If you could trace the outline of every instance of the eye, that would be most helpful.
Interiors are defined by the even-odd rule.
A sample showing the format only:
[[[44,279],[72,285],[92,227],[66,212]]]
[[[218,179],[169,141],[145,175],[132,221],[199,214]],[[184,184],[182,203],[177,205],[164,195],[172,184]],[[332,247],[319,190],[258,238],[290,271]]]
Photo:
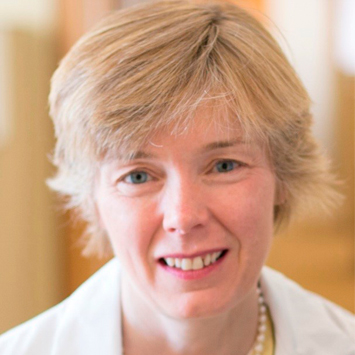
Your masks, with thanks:
[[[137,171],[129,174],[122,180],[125,182],[131,184],[141,184],[146,183],[146,182],[151,180],[151,178],[149,174],[143,171]]]
[[[223,160],[225,161],[220,161],[216,163],[215,168],[216,171],[220,173],[226,173],[231,171],[241,165],[241,163],[231,160]]]

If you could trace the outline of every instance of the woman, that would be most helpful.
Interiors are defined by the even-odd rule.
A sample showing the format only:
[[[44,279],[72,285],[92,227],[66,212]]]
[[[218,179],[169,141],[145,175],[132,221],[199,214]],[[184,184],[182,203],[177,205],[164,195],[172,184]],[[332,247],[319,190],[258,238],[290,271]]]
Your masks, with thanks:
[[[49,311],[0,337],[0,354],[66,354],[126,354],[205,354],[237,355],[254,354],[326,354],[349,355],[355,353],[352,337],[354,322],[352,315],[334,304],[304,290],[280,274],[263,266],[271,245],[274,229],[304,208],[316,205],[326,207],[337,200],[325,160],[319,153],[311,132],[310,100],[296,75],[272,37],[258,22],[236,6],[216,3],[200,4],[189,1],[161,1],[114,13],[79,41],[61,63],[53,78],[50,101],[57,139],[54,162],[59,170],[49,185],[68,198],[68,207],[76,209],[88,223],[85,252],[103,254],[113,251],[116,257],[84,284],[69,298]]]

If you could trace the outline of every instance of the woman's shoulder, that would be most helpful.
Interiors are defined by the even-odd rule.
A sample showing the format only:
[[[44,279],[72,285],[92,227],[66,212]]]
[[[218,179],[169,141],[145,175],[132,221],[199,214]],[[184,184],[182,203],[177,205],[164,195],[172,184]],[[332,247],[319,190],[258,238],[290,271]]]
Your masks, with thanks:
[[[119,293],[119,269],[117,261],[111,261],[90,278],[70,296],[59,304],[28,321],[8,331],[0,336],[0,355],[37,355],[60,354],[72,355],[87,354],[98,354],[98,336],[106,328],[118,331],[114,328],[119,326],[118,319],[112,317],[113,312],[119,315],[118,301]],[[112,343],[107,346],[112,347]]]
[[[287,350],[294,349],[290,354],[296,353],[297,354],[309,353],[316,354],[333,354],[346,355],[355,354],[355,343],[354,339],[355,331],[355,318],[353,314],[328,300],[316,294],[305,289],[282,274],[267,267],[263,268],[261,281],[264,293],[274,322],[277,341]]]

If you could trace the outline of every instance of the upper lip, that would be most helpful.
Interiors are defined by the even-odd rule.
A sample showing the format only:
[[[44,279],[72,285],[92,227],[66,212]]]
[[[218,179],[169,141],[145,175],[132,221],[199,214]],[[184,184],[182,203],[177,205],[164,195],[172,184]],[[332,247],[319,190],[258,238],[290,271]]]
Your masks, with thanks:
[[[211,253],[227,250],[227,248],[213,248],[215,249],[203,250],[205,251],[200,251],[193,253],[189,254],[185,253],[171,253],[165,254],[157,258],[160,259],[165,258],[163,259],[170,258],[192,258],[200,256],[204,256],[208,254],[213,254]]]

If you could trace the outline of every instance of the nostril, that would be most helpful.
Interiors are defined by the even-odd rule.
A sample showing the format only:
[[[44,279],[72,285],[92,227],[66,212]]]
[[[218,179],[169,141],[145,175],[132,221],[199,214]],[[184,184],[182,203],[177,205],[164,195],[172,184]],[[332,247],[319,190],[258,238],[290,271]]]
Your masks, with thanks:
[[[185,228],[185,229],[180,228],[176,228],[170,227],[172,228],[167,228],[167,231],[171,233],[175,233],[180,235],[184,235],[188,234],[191,229],[196,227],[197,226],[193,226],[189,229]]]
[[[167,231],[171,233],[177,233],[183,235],[187,234],[187,232],[185,230],[171,227],[172,228],[167,228]]]

